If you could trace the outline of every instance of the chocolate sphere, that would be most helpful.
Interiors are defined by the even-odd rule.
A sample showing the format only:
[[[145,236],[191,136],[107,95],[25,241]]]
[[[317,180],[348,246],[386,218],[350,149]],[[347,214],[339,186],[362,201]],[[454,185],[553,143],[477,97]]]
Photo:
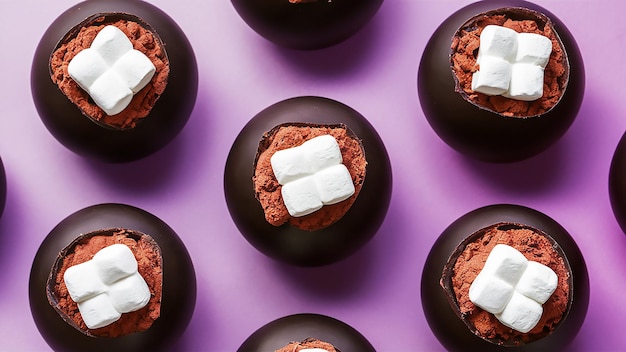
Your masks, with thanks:
[[[174,139],[187,123],[195,103],[198,87],[198,76],[196,60],[190,44],[180,27],[164,12],[145,1],[109,0],[88,0],[72,7],[59,16],[50,26],[44,34],[36,50],[31,71],[31,88],[34,102],[41,119],[46,127],[55,138],[67,148],[80,155],[109,162],[125,162],[135,160],[156,152]],[[149,25],[160,38],[166,49],[170,69],[167,85],[148,115],[133,128],[123,130],[102,126],[84,115],[78,107],[67,98],[52,80],[50,74],[50,58],[59,43],[69,32],[88,18],[101,14],[107,18],[134,16]]]
[[[626,133],[621,138],[614,153],[610,167],[609,174],[609,191],[610,201],[614,215],[621,229],[626,233]]]
[[[4,209],[6,201],[6,191],[7,193],[6,184],[6,175],[4,167],[2,161],[1,157],[0,159],[0,217],[2,216]]]
[[[422,306],[430,328],[445,348],[451,351],[542,351],[561,350],[573,340],[582,325],[585,318],[589,302],[589,280],[585,261],[576,243],[563,227],[546,215],[530,208],[517,205],[500,204],[483,207],[470,212],[462,216],[445,229],[433,246],[426,260],[421,281],[421,290]],[[537,229],[548,235],[558,244],[565,256],[571,270],[572,293],[570,299],[569,311],[551,334],[529,344],[516,346],[497,345],[474,334],[452,308],[448,295],[440,285],[444,268],[449,259],[464,240],[478,231],[499,223],[517,224]]]
[[[486,0],[473,3],[459,10],[446,19],[436,30],[428,42],[420,62],[417,82],[420,103],[427,120],[438,136],[452,148],[465,155],[488,162],[510,162],[522,160],[535,155],[546,149],[561,137],[568,129],[573,122],[581,106],[585,83],[585,73],[581,55],[573,36],[561,21],[546,9],[529,2],[518,0]],[[542,14],[550,20],[563,45],[569,62],[569,81],[566,89],[559,102],[550,110],[542,114],[528,117],[508,117],[477,106],[469,102],[455,90],[456,84],[452,71],[450,61],[452,39],[460,27],[473,17],[486,12],[505,8],[525,8]]]
[[[165,223],[152,214],[138,208],[121,204],[101,204],[85,208],[72,214],[60,222],[45,238],[36,254],[31,270],[29,285],[29,298],[32,316],[38,329],[51,348],[57,350],[96,351],[142,351],[167,349],[183,334],[192,316],[196,300],[196,281],[193,265],[185,246],[175,232]],[[150,236],[160,246],[163,263],[163,286],[160,316],[148,330],[116,338],[96,338],[87,336],[63,320],[61,316],[49,303],[46,293],[46,282],[57,257],[61,251],[80,235],[107,228],[123,228],[139,231]]]
[[[307,50],[324,48],[338,43],[350,37],[366,24],[376,13],[384,0],[346,0],[338,1],[316,0],[231,0],[234,7],[245,22],[256,32],[268,40],[284,47],[295,49]]]
[[[334,318],[322,315],[314,314],[297,314],[280,318],[269,323],[260,328],[247,338],[238,350],[238,352],[261,352],[274,351],[289,344],[291,341],[301,341],[310,337],[330,343],[336,348],[344,352],[356,351],[361,352],[374,352],[375,350],[365,337],[352,327]]]
[[[347,257],[368,242],[376,234],[384,219],[390,202],[392,181],[390,161],[382,141],[370,123],[357,111],[337,101],[319,97],[296,97],[279,102],[263,110],[247,123],[237,137],[229,153],[225,167],[224,186],[226,200],[229,211],[237,227],[249,243],[268,256],[287,263],[299,266],[318,266],[332,263]],[[278,227],[272,226],[266,221],[263,210],[256,198],[252,182],[255,158],[259,144],[264,134],[279,124],[292,122],[319,124],[346,124],[362,141],[367,162],[367,171],[363,186],[354,204],[340,220],[325,228],[314,231],[305,231],[286,224]]]

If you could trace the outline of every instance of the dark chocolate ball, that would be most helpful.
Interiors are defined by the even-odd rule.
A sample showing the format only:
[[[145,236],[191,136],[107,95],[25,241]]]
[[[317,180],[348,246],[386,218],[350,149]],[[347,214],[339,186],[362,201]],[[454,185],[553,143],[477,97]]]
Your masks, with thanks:
[[[565,229],[553,219],[544,214],[533,209],[517,205],[501,204],[479,208],[462,216],[445,229],[433,246],[426,260],[421,281],[421,295],[422,305],[428,324],[435,335],[446,349],[453,351],[544,351],[561,350],[573,340],[582,326],[588,308],[590,291],[588,273],[584,259],[577,245]],[[443,271],[449,259],[465,239],[480,230],[498,223],[509,223],[522,225],[539,230],[548,235],[558,244],[565,256],[571,270],[572,290],[570,295],[571,301],[568,313],[551,334],[529,344],[517,346],[509,346],[497,345],[475,335],[454,311],[449,300],[449,296],[440,285]]]
[[[261,352],[274,351],[283,347],[294,341],[302,341],[308,338],[313,338],[327,342],[331,344],[340,351],[345,352],[355,351],[362,352],[375,352],[374,348],[363,335],[350,326],[334,318],[317,314],[297,314],[280,318],[269,323],[260,328],[245,340],[237,352]]]
[[[376,233],[384,220],[390,202],[392,183],[391,166],[387,152],[381,139],[370,123],[357,111],[339,102],[330,99],[318,97],[296,97],[279,102],[263,110],[247,123],[237,137],[229,153],[226,164],[224,178],[224,187],[226,200],[229,211],[236,225],[245,238],[257,249],[268,256],[287,263],[299,266],[318,266],[332,263],[347,257],[368,242]],[[356,134],[362,141],[367,162],[367,170],[363,186],[354,204],[342,218],[328,227],[315,231],[305,231],[287,224],[276,227],[266,221],[262,207],[256,199],[252,181],[255,157],[263,134],[280,124],[291,122],[318,124],[344,124]]]
[[[67,148],[80,155],[109,162],[125,162],[139,159],[155,152],[163,147],[176,137],[186,124],[194,107],[198,88],[198,76],[196,60],[191,45],[179,26],[165,13],[146,1],[108,0],[89,0],[78,4],[61,14],[50,26],[44,34],[36,50],[31,71],[31,88],[34,102],[41,119],[46,127],[55,138]],[[165,46],[170,68],[167,86],[148,115],[133,128],[122,130],[105,127],[82,114],[81,110],[66,97],[52,80],[50,76],[50,57],[57,45],[69,31],[87,19],[101,13],[107,17],[134,16],[146,23],[156,32]]]
[[[135,207],[121,204],[99,204],[82,209],[72,214],[60,222],[45,238],[36,254],[31,270],[29,285],[29,297],[31,312],[37,327],[45,340],[53,350],[84,351],[138,351],[167,350],[184,332],[192,316],[196,300],[196,280],[193,265],[185,246],[175,232],[165,223],[154,215]],[[46,282],[57,257],[61,251],[79,236],[96,230],[110,228],[124,228],[141,232],[153,238],[160,247],[163,261],[163,290],[160,316],[148,330],[116,338],[97,338],[87,336],[64,321],[60,315],[49,303],[46,292]]]
[[[626,233],[626,133],[621,138],[616,148],[610,165],[609,176],[609,189],[610,203],[615,217],[622,230]]]
[[[477,159],[490,162],[511,162],[526,159],[543,151],[553,144],[567,131],[577,115],[582,102],[585,84],[585,74],[582,57],[572,34],[558,18],[540,6],[521,0],[486,0],[476,2],[459,10],[446,19],[436,30],[428,42],[420,62],[417,82],[420,102],[427,121],[443,141],[458,152]],[[526,8],[544,15],[551,21],[562,43],[568,57],[570,73],[567,87],[560,101],[550,110],[543,114],[529,117],[509,117],[478,107],[464,99],[462,95],[455,91],[455,81],[450,64],[451,45],[453,37],[459,28],[468,20],[482,13],[503,8]]]
[[[0,157],[0,217],[2,216],[4,209],[6,201],[7,184],[6,183],[6,175],[3,163],[2,164],[2,160]]]
[[[318,49],[336,44],[350,37],[366,24],[376,13],[382,4],[384,0],[343,0],[339,1],[317,0],[231,0],[234,7],[245,22],[260,35],[274,43],[288,48],[305,50]]]

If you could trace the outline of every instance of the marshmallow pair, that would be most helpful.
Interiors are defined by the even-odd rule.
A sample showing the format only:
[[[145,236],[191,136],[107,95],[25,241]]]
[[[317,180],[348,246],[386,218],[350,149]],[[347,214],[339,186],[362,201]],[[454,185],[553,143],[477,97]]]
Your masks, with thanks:
[[[532,101],[540,98],[543,94],[544,71],[552,51],[552,43],[550,39],[542,35],[531,33],[518,33],[511,29],[502,26],[490,25],[484,28],[480,37],[480,43],[477,61],[480,69],[472,75],[472,90],[489,95],[500,95],[517,100]]]
[[[138,272],[138,264],[131,250],[124,244],[114,244],[97,252],[91,260],[68,268],[64,274],[64,281],[71,297],[77,304],[83,320],[89,329],[94,329],[106,326],[118,320],[122,314],[138,310],[146,306],[151,296],[150,291],[144,279]]]
[[[522,253],[507,245],[497,244],[490,253],[482,270],[470,286],[469,293],[470,300],[477,306],[494,315],[504,325],[523,333],[527,332],[536,326],[542,315],[543,311],[542,305],[546,302],[555,290],[558,283],[558,277],[554,271],[548,267],[537,262],[527,260]]]
[[[69,62],[68,71],[73,80],[90,95],[96,104],[108,115],[114,115],[120,113],[130,104],[132,97],[149,83],[155,73],[156,69],[150,59],[140,51],[133,49],[133,45],[126,35],[117,27],[108,25],[97,34],[90,48],[82,50]]]
[[[294,217],[299,217],[310,214],[318,210],[324,205],[335,204],[348,198],[355,193],[355,188],[350,174],[346,166],[342,164],[342,155],[337,141],[330,135],[322,135],[309,140],[299,146],[278,151],[273,154],[270,160],[273,171],[278,181],[282,185],[281,192],[285,205],[290,215]]]

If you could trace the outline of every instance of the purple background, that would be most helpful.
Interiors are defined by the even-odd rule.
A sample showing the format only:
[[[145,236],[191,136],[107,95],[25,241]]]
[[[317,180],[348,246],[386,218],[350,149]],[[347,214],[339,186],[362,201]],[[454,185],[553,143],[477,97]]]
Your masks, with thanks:
[[[172,143],[154,155],[131,164],[113,165],[83,159],[64,148],[49,134],[38,117],[30,93],[30,66],[36,45],[49,24],[77,1],[0,0],[0,42],[2,50],[0,94],[0,152],[8,178],[8,200],[0,225],[0,350],[48,351],[31,318],[27,290],[30,266],[41,241],[59,221],[81,208],[106,201],[133,204],[158,216],[176,230],[187,246],[197,271],[198,299],[195,314],[178,349],[182,351],[234,351],[254,330],[281,316],[304,312],[327,314],[354,326],[380,351],[435,351],[443,349],[428,328],[421,308],[419,288],[423,264],[433,242],[450,223],[472,209],[495,203],[513,203],[529,206],[552,217],[568,230],[580,247],[588,265],[592,289],[588,317],[570,349],[574,351],[615,351],[626,346],[623,320],[626,315],[625,293],[626,240],[610,209],[607,182],[609,166],[617,142],[626,129],[623,66],[626,5],[617,0],[536,0],[564,22],[578,41],[585,62],[587,86],[579,116],[565,136],[545,152],[529,160],[513,164],[493,165],[471,160],[452,150],[437,137],[425,120],[417,98],[416,73],[424,45],[440,22],[471,0],[387,0],[371,23],[355,36],[338,46],[314,52],[297,52],[276,47],[258,36],[241,20],[228,0],[150,1],[170,15],[183,28],[196,52],[200,76],[199,97],[188,125]],[[394,189],[388,216],[375,238],[354,256],[332,266],[308,269],[290,267],[267,258],[250,246],[232,223],[223,196],[223,171],[229,148],[242,127],[256,113],[277,101],[300,95],[318,95],[336,99],[366,115],[385,142],[393,165]]]

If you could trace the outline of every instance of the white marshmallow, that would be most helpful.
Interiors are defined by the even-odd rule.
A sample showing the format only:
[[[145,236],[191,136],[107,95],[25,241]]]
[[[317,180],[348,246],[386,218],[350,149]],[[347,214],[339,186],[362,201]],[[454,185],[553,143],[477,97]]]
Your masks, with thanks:
[[[492,314],[496,314],[501,312],[509,301],[515,290],[512,285],[502,280],[483,274],[479,274],[470,287],[469,292],[470,300],[477,306]]]
[[[95,266],[99,277],[105,284],[110,285],[116,281],[120,280],[137,272],[138,264],[131,250],[126,245],[120,244],[113,244],[98,251],[91,260]]]
[[[534,328],[541,318],[543,311],[541,304],[517,292],[514,292],[509,302],[501,313],[496,315],[496,316],[501,323],[519,332],[526,333]]]
[[[325,205],[329,205],[337,203],[349,198],[356,191],[349,171],[346,166],[342,164],[339,164],[334,166],[328,167],[316,173],[314,177],[321,202]]]
[[[282,186],[281,193],[286,207],[290,215],[294,217],[301,217],[312,213],[320,209],[323,205],[318,193],[314,178],[309,176],[310,177],[305,177],[289,182]]]
[[[538,99],[543,95],[544,69],[548,62],[552,49],[552,44],[549,38],[538,34],[530,33],[518,33],[511,29],[499,26],[489,25],[484,28],[480,37],[480,44],[477,59],[478,70],[472,75],[472,90],[488,95],[502,95],[508,98],[525,101],[532,101]]]
[[[508,91],[503,94],[503,96],[524,101],[532,101],[538,99],[543,95],[544,77],[544,72],[543,68],[537,65],[522,63],[517,63],[512,65],[510,85]]]
[[[274,174],[278,181],[282,185],[281,192],[285,205],[291,216],[298,217],[310,214],[318,210],[324,205],[335,204],[348,198],[354,194],[355,188],[348,170],[342,163],[341,151],[335,138],[330,135],[323,135],[311,139],[296,147],[286,149],[275,152],[270,160]]]
[[[545,68],[549,60],[552,50],[552,43],[550,39],[542,35],[534,33],[518,33],[518,47],[515,59],[515,62],[520,63],[524,63],[536,65]]]
[[[481,64],[480,70],[475,72],[472,77],[472,90],[489,95],[500,95],[508,91],[511,80],[511,63],[505,60],[494,57],[486,56],[482,58],[483,65]]]
[[[526,271],[524,272],[516,286],[516,290],[520,293],[536,301],[541,304],[544,304],[555,291],[558,284],[558,277],[554,271],[548,267],[540,263],[532,261],[529,261]]]
[[[480,37],[480,44],[478,58],[478,64],[482,66],[482,60],[485,56],[492,57],[497,57],[510,62],[514,60],[515,58],[518,47],[518,33],[510,28],[494,25],[488,25],[482,30]]]
[[[96,36],[90,48],[85,49],[77,54],[68,65],[68,73],[77,83],[83,89],[92,97],[97,105],[104,110],[107,115],[116,115],[125,109],[132,99],[133,95],[145,87],[151,81],[156,69],[148,57],[139,51],[133,49],[132,43],[120,29],[114,26],[106,26]]]
[[[104,248],[94,255],[92,260],[70,267],[64,272],[64,281],[72,299],[76,302],[83,319],[88,328],[92,329],[105,326],[119,319],[122,314],[143,308],[149,301],[151,294],[146,282],[137,270],[137,263],[132,252],[127,246],[120,244],[115,244]]]
[[[307,348],[299,350],[301,352],[328,352],[327,350],[319,348]]]
[[[106,294],[101,294],[79,303],[79,309],[82,318],[88,328],[93,329],[104,327],[120,319],[121,313],[117,311],[109,299]]]
[[[112,25],[108,25],[103,28],[96,36],[91,44],[90,48],[97,52],[108,65],[111,66],[119,59],[129,51],[133,49],[132,43],[120,29]]]
[[[519,251],[507,245],[497,244],[489,255],[483,268],[471,285],[469,291],[469,298],[475,305],[496,316],[505,325],[523,333],[530,331],[538,322],[541,317],[543,310],[541,305],[546,302],[555,290],[559,279],[552,269],[542,264],[532,261],[528,261]]]

